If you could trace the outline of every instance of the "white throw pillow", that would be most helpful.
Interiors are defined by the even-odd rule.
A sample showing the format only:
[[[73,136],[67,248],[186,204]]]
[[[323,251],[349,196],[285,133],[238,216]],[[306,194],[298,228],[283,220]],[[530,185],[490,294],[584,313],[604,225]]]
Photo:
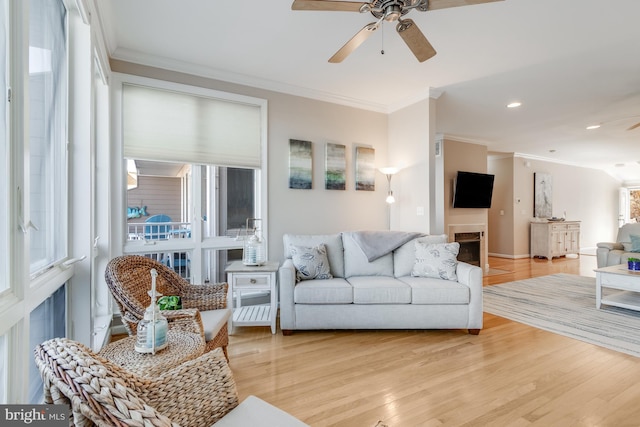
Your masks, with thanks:
[[[450,280],[457,280],[456,270],[458,261],[456,261],[460,246],[458,242],[433,244],[416,241],[416,257],[414,267],[410,275],[417,277],[429,277]]]
[[[309,247],[290,245],[290,251],[293,263],[296,269],[296,281],[316,279],[332,279],[333,277],[330,272],[330,266],[328,260],[326,248],[324,244],[313,247]]]

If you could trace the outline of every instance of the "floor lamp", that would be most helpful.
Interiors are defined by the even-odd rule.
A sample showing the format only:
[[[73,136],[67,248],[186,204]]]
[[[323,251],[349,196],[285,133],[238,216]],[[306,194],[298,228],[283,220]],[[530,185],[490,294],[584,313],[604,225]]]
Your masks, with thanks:
[[[388,184],[388,191],[387,196],[385,200],[387,204],[388,210],[388,228],[391,229],[391,205],[395,202],[395,198],[391,189],[391,178],[401,169],[394,167],[384,167],[379,169],[379,171],[386,176]]]

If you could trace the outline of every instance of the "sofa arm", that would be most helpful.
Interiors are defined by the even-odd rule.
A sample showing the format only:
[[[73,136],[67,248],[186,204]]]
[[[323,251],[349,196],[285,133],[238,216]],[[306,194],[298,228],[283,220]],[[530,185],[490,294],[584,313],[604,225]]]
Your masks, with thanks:
[[[598,242],[596,251],[597,263],[597,267],[601,268],[621,262],[616,256],[612,256],[611,252],[615,250],[621,251],[625,249],[622,243],[606,242]]]
[[[602,248],[610,250],[623,250],[623,248],[624,248],[622,243],[608,242],[598,242],[597,244],[597,248]]]
[[[470,295],[469,312],[468,329],[472,330],[475,329],[482,329],[483,325],[483,273],[481,268],[464,262],[458,262],[456,272],[459,283],[468,286]]]
[[[294,290],[296,283],[296,270],[292,260],[287,258],[279,269],[279,273],[280,311],[280,326],[282,331],[289,331],[295,329],[295,317]]]

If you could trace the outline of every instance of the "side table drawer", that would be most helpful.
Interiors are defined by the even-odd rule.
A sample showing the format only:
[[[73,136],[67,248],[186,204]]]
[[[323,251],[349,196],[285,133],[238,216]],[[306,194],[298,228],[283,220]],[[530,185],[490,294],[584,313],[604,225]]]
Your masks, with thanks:
[[[241,288],[245,287],[250,288],[258,288],[262,287],[268,289],[270,288],[270,279],[269,275],[234,275],[233,280],[233,288]]]

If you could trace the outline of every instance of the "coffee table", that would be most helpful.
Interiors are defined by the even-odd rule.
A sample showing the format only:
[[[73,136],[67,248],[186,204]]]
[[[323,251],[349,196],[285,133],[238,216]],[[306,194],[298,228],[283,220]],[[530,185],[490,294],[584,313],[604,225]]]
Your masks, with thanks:
[[[596,308],[600,309],[602,304],[619,307],[632,310],[640,311],[640,271],[629,270],[627,264],[623,264],[595,269],[596,275]],[[620,292],[610,292],[603,296],[603,288],[614,289]]]

